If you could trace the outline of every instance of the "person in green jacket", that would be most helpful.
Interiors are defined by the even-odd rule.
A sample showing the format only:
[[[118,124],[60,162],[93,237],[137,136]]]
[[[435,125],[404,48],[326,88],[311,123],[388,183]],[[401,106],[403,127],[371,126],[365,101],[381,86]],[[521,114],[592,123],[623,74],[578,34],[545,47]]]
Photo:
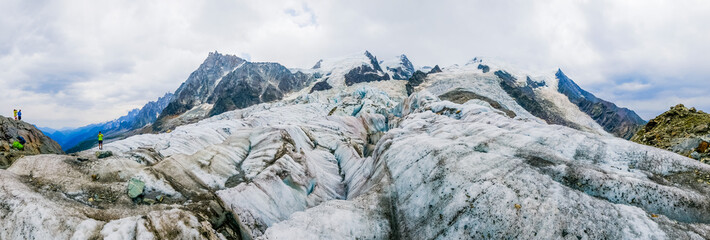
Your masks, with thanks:
[[[102,150],[103,146],[103,139],[104,135],[103,135],[100,130],[98,136],[99,150]]]

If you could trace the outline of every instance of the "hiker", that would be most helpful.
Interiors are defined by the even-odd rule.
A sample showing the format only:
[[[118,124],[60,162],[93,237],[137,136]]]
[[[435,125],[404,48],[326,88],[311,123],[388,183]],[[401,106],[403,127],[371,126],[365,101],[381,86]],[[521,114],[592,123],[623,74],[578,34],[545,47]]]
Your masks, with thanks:
[[[100,130],[98,136],[99,150],[102,150],[103,146],[103,139],[104,135],[103,135]]]
[[[21,122],[21,115],[22,117],[21,108],[17,113],[17,120],[20,120]]]
[[[26,141],[22,136],[18,136],[19,143],[23,145],[27,142]]]
[[[17,119],[18,112],[17,109],[13,109],[14,120],[18,120]]]

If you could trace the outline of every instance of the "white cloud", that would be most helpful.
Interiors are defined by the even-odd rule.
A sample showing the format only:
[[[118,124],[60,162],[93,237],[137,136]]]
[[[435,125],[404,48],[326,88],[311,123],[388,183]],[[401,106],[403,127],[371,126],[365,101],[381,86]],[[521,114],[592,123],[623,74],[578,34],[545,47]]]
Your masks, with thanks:
[[[0,4],[0,88],[0,107],[7,116],[13,107],[20,107],[31,122],[50,127],[75,126],[113,119],[169,91],[174,91],[211,51],[240,54],[254,61],[276,61],[290,67],[310,67],[319,59],[368,50],[379,56],[393,56],[405,52],[416,65],[447,65],[464,62],[475,56],[493,57],[529,69],[554,70],[559,67],[580,85],[599,96],[644,113],[644,117],[660,113],[678,101],[686,101],[709,110],[707,78],[710,74],[710,32],[705,25],[710,21],[710,2],[699,0],[664,1],[561,1],[465,1],[454,0],[415,2],[407,1],[188,1],[49,1],[45,2],[2,0]],[[699,89],[689,94],[686,88]],[[643,80],[628,82],[629,77]]]
[[[649,88],[651,85],[647,83],[635,82],[626,82],[628,83],[623,83],[617,86],[616,89],[619,90],[623,91],[632,92],[644,90]]]

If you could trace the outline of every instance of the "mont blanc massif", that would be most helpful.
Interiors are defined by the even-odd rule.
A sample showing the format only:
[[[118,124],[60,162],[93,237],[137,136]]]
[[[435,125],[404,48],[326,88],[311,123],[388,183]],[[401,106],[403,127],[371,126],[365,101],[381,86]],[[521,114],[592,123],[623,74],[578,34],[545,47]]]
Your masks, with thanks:
[[[68,130],[41,129],[3,117],[0,135],[0,239],[632,239],[710,239],[710,165],[684,155],[627,140],[649,125],[635,113],[583,90],[561,69],[538,73],[522,71],[503,63],[477,59],[454,66],[415,67],[405,55],[379,59],[367,51],[350,56],[320,60],[310,69],[295,69],[271,62],[253,62],[214,51],[176,90],[114,121]],[[27,140],[23,151],[13,149],[8,145],[16,134]],[[103,150],[99,150],[92,139],[100,129],[107,135]]]

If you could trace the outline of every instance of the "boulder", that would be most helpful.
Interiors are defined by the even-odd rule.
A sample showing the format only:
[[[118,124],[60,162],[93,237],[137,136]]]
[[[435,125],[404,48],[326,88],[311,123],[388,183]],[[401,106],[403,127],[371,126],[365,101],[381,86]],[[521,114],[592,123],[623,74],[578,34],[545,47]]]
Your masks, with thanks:
[[[697,152],[702,153],[706,153],[708,150],[710,144],[708,142],[704,141],[702,141],[698,146],[696,149]]]
[[[97,151],[95,154],[96,157],[100,159],[103,158],[105,158],[113,156],[113,153],[110,151]]]
[[[145,183],[139,179],[133,178],[129,180],[128,187],[128,193],[129,197],[133,199],[136,198],[143,193],[145,187]]]

